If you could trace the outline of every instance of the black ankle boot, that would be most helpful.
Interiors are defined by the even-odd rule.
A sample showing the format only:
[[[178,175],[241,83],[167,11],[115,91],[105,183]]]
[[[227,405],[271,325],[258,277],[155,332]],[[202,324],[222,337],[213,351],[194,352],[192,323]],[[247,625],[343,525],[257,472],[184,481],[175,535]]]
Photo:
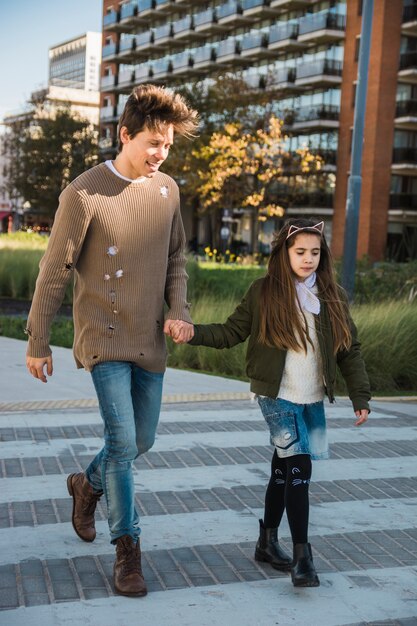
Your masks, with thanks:
[[[255,554],[255,560],[263,562],[267,562],[271,564],[273,568],[284,571],[288,571],[291,566],[291,559],[282,549],[279,545],[277,534],[277,528],[265,528],[262,520],[259,520],[260,528],[260,534],[256,545]]]
[[[291,567],[291,576],[294,587],[315,587],[320,585],[319,579],[313,563],[311,547],[309,543],[298,544],[295,544],[293,550],[294,557]]]

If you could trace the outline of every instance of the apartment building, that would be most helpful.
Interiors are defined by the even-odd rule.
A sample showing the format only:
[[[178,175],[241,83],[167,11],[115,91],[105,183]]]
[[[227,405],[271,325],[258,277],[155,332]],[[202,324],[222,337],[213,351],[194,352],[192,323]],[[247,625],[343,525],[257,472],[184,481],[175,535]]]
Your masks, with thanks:
[[[289,151],[307,144],[313,152],[322,155],[325,164],[319,176],[306,177],[302,193],[297,192],[287,209],[287,215],[314,215],[325,220],[335,256],[342,256],[347,186],[350,164],[351,144],[362,15],[362,0],[126,0],[103,0],[103,39],[101,79],[100,146],[103,158],[115,155],[117,121],[130,91],[137,83],[152,82],[169,86],[207,79],[219,71],[239,73],[252,89],[270,89],[275,111],[284,121]],[[371,260],[417,258],[417,2],[409,0],[374,0],[374,9],[363,156],[363,176],[358,246],[358,257],[369,256]],[[189,235],[204,243],[204,228],[198,228],[185,207],[185,221]],[[245,217],[237,206],[237,218],[232,217],[237,237],[245,237]],[[262,225],[261,234],[267,242],[277,223],[273,218]],[[291,192],[291,177],[279,181]]]

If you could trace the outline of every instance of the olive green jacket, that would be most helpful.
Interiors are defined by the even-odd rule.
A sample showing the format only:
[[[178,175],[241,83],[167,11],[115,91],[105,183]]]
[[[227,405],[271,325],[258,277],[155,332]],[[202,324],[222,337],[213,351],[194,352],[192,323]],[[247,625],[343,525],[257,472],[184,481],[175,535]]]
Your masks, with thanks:
[[[261,289],[264,277],[253,282],[242,300],[224,324],[195,325],[195,335],[189,343],[193,345],[203,345],[220,349],[233,347],[249,338],[246,356],[246,372],[250,380],[251,391],[257,394],[274,398],[278,396],[281,381],[285,365],[286,350],[271,347],[259,342],[259,306]],[[352,347],[348,350],[343,350],[334,355],[332,334],[327,306],[322,300],[320,314],[315,316],[318,339],[322,358],[325,390],[330,402],[334,402],[334,392],[336,376],[336,367],[338,366],[346,383],[354,410],[369,409],[370,385],[361,353],[355,325],[349,317],[352,333]]]

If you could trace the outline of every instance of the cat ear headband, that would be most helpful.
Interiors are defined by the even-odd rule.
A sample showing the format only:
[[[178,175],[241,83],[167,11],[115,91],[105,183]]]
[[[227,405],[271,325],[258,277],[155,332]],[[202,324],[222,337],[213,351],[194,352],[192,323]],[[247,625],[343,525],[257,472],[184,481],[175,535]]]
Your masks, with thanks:
[[[290,225],[286,239],[287,239],[291,236],[300,232],[301,231],[306,231],[306,230],[315,232],[321,236],[323,234],[324,228],[324,221],[322,221],[313,226],[302,227],[298,227],[294,225]]]

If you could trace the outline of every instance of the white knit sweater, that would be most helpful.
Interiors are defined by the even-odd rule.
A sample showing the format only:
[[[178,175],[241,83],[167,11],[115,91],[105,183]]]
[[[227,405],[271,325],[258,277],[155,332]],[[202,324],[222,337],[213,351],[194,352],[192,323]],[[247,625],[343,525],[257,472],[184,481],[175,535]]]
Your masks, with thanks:
[[[321,356],[314,319],[314,315],[304,310],[304,314],[308,325],[309,333],[313,346],[307,341],[307,354],[302,350],[300,351],[288,350],[286,356],[285,367],[279,391],[278,397],[297,404],[309,404],[324,400],[323,368]]]

